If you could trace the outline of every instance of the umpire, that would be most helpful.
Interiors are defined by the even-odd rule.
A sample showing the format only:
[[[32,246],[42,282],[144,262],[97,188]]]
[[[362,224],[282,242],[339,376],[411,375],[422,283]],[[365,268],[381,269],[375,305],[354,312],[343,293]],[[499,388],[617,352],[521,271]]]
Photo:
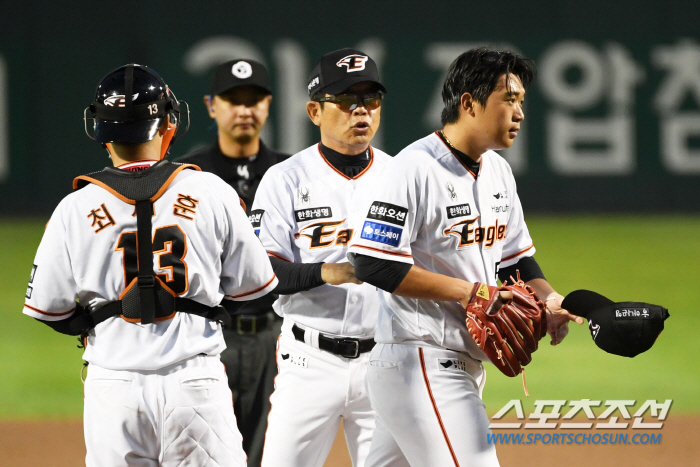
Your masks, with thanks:
[[[260,181],[267,169],[290,156],[269,148],[260,140],[260,133],[266,122],[272,97],[267,71],[263,65],[252,60],[240,59],[226,62],[217,67],[209,94],[203,98],[210,117],[215,120],[218,131],[217,141],[212,145],[184,156],[178,161],[198,165],[202,170],[216,174],[234,188],[244,203],[248,214]],[[243,447],[248,456],[248,467],[260,466],[270,404],[269,397],[273,390],[277,368],[275,356],[276,342],[280,332],[281,320],[272,310],[272,304],[278,295],[269,294],[259,299],[247,302],[224,301],[224,305],[233,316],[233,329],[224,329],[224,336],[227,347],[220,356],[225,365],[229,386],[233,394],[234,410],[243,440]]]

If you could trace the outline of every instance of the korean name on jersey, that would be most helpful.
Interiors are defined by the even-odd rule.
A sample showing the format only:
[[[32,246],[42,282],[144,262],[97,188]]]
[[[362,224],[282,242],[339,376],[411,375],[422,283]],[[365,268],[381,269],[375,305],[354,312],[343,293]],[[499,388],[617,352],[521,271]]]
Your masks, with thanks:
[[[505,160],[494,151],[483,153],[477,177],[454,155],[436,133],[410,144],[389,162],[382,175],[383,182],[364,205],[361,218],[352,221],[352,226],[361,232],[351,242],[349,252],[413,264],[430,271],[470,281],[496,285],[498,268],[515,264],[520,258],[534,254],[535,250],[526,225],[511,169]],[[468,352],[480,361],[486,359],[467,332],[463,309],[459,303],[410,299],[381,292],[382,311],[376,337],[377,342],[392,343],[427,340],[441,347]]]

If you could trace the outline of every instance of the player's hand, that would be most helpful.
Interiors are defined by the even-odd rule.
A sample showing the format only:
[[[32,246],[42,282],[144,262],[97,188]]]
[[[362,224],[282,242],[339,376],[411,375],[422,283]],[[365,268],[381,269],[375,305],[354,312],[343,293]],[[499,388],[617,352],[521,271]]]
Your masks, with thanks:
[[[487,313],[492,310],[499,310],[502,306],[513,298],[512,292],[508,291],[499,291],[499,296],[492,304],[487,311]],[[465,310],[468,306],[472,296],[472,289],[470,289],[469,293],[459,302]],[[474,287],[472,283],[471,285],[472,288]]]
[[[545,302],[546,306],[548,334],[551,336],[551,345],[559,345],[568,333],[568,325],[569,321],[573,321],[580,325],[584,323],[584,318],[571,314],[560,306],[564,297],[556,293],[551,293]]]
[[[325,263],[322,265],[321,272],[322,280],[328,284],[333,285],[340,285],[346,283],[362,284],[362,282],[356,278],[354,267],[351,263],[347,262],[341,263]]]

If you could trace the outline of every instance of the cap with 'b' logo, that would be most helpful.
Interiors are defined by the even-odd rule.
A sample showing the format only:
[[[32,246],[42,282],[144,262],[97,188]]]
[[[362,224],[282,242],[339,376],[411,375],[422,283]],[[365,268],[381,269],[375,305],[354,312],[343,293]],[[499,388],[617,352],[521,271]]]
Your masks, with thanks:
[[[355,84],[363,82],[372,82],[377,84],[380,91],[386,93],[386,88],[381,84],[376,64],[368,55],[355,49],[345,48],[325,54],[309,76],[308,85],[308,92],[310,99],[320,93],[335,95],[342,93]]]

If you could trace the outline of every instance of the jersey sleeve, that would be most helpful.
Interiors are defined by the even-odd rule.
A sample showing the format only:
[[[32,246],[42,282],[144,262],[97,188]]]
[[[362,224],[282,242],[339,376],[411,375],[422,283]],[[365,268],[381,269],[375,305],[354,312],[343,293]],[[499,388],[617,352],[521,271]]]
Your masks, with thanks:
[[[423,214],[420,210],[421,187],[422,183],[412,165],[398,156],[389,162],[378,179],[382,181],[375,190],[368,191],[364,196],[359,211],[350,218],[350,225],[354,228],[356,233],[348,250],[348,259],[352,258],[351,254],[355,253],[378,258],[413,264],[411,245],[417,234],[416,226],[420,225]]]
[[[506,239],[501,258],[500,268],[507,267],[517,263],[521,258],[535,255],[535,248],[524,219],[524,215],[521,203],[517,194],[515,181],[513,179],[511,184],[512,200],[512,207],[511,214],[508,220],[506,235]]]
[[[257,189],[250,216],[253,227],[258,235],[263,246],[269,255],[291,262],[295,261],[293,232],[294,228],[293,211],[293,194],[288,184],[284,182],[283,175],[273,168],[264,175]]]
[[[47,225],[33,263],[25,297],[23,313],[34,318],[45,321],[57,321],[70,317],[75,310],[77,295],[77,286],[73,276],[70,256],[66,240],[68,234],[66,224],[63,213],[68,203],[65,198],[56,209]],[[90,258],[74,258],[75,261],[86,261]]]
[[[245,213],[239,203],[237,194],[230,186],[222,182],[221,187],[217,187],[217,192],[229,195],[221,198],[228,221],[229,229],[229,234],[224,244],[222,259],[222,268],[221,283],[226,299],[237,301],[248,301],[264,296],[273,290],[278,283],[267,255],[255,234]]]

